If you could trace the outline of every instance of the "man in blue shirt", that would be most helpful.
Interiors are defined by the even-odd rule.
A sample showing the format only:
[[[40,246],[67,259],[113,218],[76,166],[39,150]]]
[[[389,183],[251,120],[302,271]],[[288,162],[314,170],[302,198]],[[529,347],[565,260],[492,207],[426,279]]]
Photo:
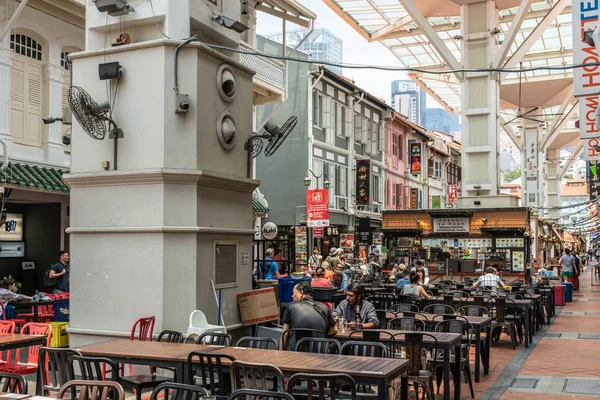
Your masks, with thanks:
[[[279,278],[280,276],[278,268],[278,263],[273,260],[274,251],[271,247],[266,250],[265,262],[264,260],[265,267],[263,268],[267,271],[265,279],[268,280],[273,280]]]
[[[403,276],[402,278],[398,280],[397,285],[397,289],[401,290],[405,284],[410,284],[410,278],[409,278],[411,270],[407,268],[401,271],[401,272]]]
[[[59,253],[59,263],[54,264],[51,269],[49,276],[52,279],[56,279],[57,283],[53,290],[54,294],[58,294],[69,291],[69,255],[67,251],[61,250]]]
[[[344,292],[345,292],[349,284],[348,277],[343,271],[340,264],[339,266],[338,264],[338,269],[334,272],[333,281],[333,285],[338,289]]]

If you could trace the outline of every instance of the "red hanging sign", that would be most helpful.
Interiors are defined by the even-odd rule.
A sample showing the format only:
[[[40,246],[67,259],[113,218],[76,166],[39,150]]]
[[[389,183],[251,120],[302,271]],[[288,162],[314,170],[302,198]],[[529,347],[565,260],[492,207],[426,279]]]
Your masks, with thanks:
[[[448,188],[448,198],[449,202],[455,202],[457,197],[457,189],[456,185],[449,185]]]
[[[319,189],[315,190],[306,190],[306,208],[307,226],[311,228],[318,227],[324,227],[329,226],[328,197],[328,189]]]
[[[323,238],[324,236],[324,228],[320,227],[322,228],[313,228],[313,237],[316,238]]]

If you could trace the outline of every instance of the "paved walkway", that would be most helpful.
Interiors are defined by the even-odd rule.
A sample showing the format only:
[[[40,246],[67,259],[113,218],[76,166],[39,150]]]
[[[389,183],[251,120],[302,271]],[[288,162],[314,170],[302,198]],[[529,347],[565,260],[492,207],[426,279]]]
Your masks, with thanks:
[[[565,307],[557,308],[557,316],[550,325],[536,335],[532,346],[528,349],[521,348],[481,397],[475,396],[481,399],[499,399],[506,400],[527,398],[529,400],[541,399],[600,398],[600,314],[600,281],[591,282],[591,268],[580,277],[580,290],[575,292],[572,302],[567,303]]]

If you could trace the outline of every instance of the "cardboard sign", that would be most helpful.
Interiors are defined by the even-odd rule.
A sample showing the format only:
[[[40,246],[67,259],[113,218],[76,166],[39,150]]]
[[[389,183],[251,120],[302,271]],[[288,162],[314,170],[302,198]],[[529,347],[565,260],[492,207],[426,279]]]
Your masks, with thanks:
[[[279,319],[279,309],[277,305],[274,288],[271,287],[243,293],[237,295],[239,308],[243,326],[248,326],[270,321],[275,321]]]

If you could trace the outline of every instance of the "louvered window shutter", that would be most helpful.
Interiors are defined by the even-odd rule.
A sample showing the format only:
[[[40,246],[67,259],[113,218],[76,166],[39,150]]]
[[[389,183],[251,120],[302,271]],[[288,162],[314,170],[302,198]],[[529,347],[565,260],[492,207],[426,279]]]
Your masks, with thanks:
[[[28,63],[27,68],[27,87],[27,119],[25,140],[28,145],[41,146],[42,142],[42,130],[41,126],[42,108],[42,68],[40,64]]]
[[[353,118],[354,114],[351,108],[345,107],[344,110],[345,120],[344,125],[344,136],[348,138],[352,136],[353,130]]]
[[[370,139],[371,141],[371,149],[370,154],[373,155],[377,155],[379,143],[379,124],[375,122],[372,122],[371,125]]]
[[[335,121],[335,134],[339,136],[343,136],[343,108],[341,104],[340,103],[334,102],[335,110],[336,110]]]
[[[385,150],[386,140],[385,124],[382,123],[380,126],[379,131],[379,151],[382,152]]]
[[[25,99],[26,94],[25,85],[25,66],[22,60],[15,57],[12,64],[11,71],[10,103],[11,109],[11,125],[10,127],[13,141],[23,144],[25,127],[25,112],[26,108]]]
[[[362,127],[361,134],[361,143],[367,145],[369,142],[368,138],[369,132],[369,124],[370,126],[368,119],[364,118],[362,118],[361,129]]]

